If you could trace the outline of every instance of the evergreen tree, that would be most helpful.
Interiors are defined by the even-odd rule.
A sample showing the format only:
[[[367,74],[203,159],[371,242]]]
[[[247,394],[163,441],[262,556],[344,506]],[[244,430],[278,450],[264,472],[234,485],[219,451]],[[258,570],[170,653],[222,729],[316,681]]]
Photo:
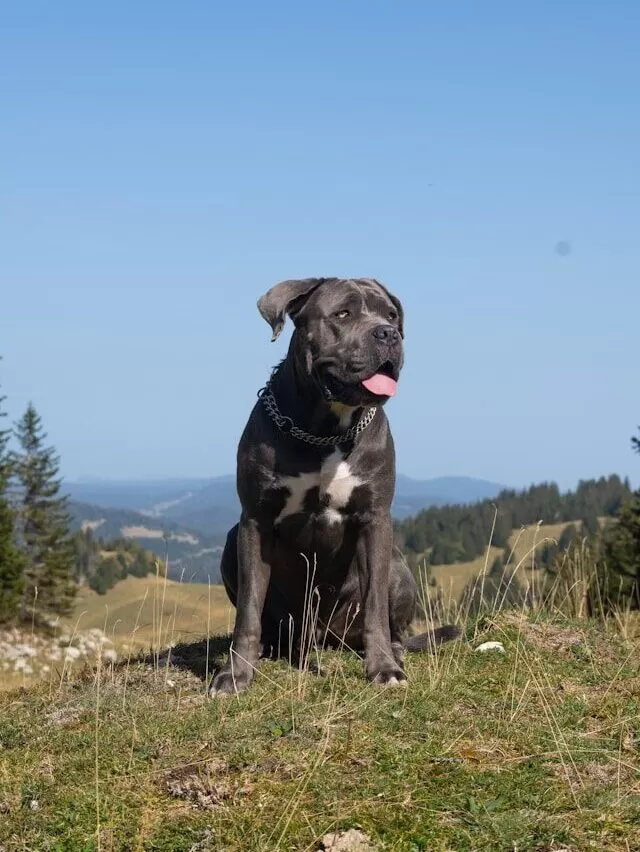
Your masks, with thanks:
[[[616,516],[616,523],[607,525],[604,534],[604,551],[607,567],[615,572],[610,595],[613,600],[619,599],[636,609],[640,609],[640,490],[637,490],[623,503]],[[631,440],[634,451],[640,453],[640,439],[634,436]]]
[[[561,552],[567,551],[578,537],[578,533],[575,526],[573,524],[569,524],[563,531],[558,541],[558,550]]]
[[[70,518],[67,508],[67,498],[60,495],[59,460],[53,448],[45,446],[46,435],[43,431],[40,417],[30,403],[15,429],[20,449],[15,458],[15,469],[20,491],[19,529],[26,559],[25,582],[22,598],[22,616],[26,616],[34,604],[39,612],[66,613],[70,610],[76,590],[74,544],[69,532]]]
[[[597,536],[600,531],[600,527],[597,516],[594,512],[589,512],[581,521],[581,536],[584,538],[592,538]]]
[[[610,597],[614,600],[621,599],[621,603],[630,604],[633,609],[640,609],[640,491],[638,491],[623,506],[618,514],[616,523],[607,526],[604,536],[604,550],[607,567],[615,573],[611,583]]]
[[[23,587],[24,562],[15,542],[14,525],[14,515],[7,496],[12,473],[12,464],[8,449],[10,430],[1,428],[2,422],[6,415],[2,408],[6,397],[0,394],[0,624],[14,618],[18,613]]]

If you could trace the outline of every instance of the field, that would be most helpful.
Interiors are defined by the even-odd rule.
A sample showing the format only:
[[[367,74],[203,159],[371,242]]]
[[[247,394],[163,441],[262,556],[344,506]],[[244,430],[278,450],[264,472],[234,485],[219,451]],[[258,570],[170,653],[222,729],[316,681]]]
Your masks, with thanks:
[[[148,648],[154,645],[162,646],[205,636],[208,628],[213,633],[229,632],[233,628],[234,611],[222,586],[173,581],[150,575],[145,578],[130,577],[119,583],[105,595],[99,595],[87,589],[81,591],[70,624],[77,624],[79,629],[100,628],[112,639],[117,648]]]
[[[134,654],[199,639],[209,634],[229,633],[233,626],[234,610],[221,586],[177,582],[150,575],[145,578],[129,577],[102,596],[86,588],[80,590],[73,615],[57,623],[45,633],[27,628],[19,630],[0,630],[0,690],[27,686],[40,678],[51,682],[87,665],[94,665],[99,655],[108,660],[127,658]]]
[[[129,577],[101,596],[85,587],[80,590],[72,616],[57,626],[54,639],[47,641],[39,637],[20,636],[4,642],[0,631],[0,689],[27,685],[39,676],[54,677],[60,670],[59,661],[72,668],[94,661],[97,643],[114,651],[119,658],[152,648],[165,648],[176,643],[194,641],[213,634],[228,634],[233,628],[234,612],[222,586],[166,580],[160,576],[150,575],[144,578]],[[468,563],[432,566],[431,572],[443,597],[445,616],[455,617],[456,603],[466,585],[490,566],[501,550],[489,547],[488,554]],[[532,569],[532,558],[545,541],[559,538],[565,525],[531,526],[513,534],[510,545],[513,552],[509,565],[518,567],[518,576],[525,583],[538,582],[540,572]],[[20,662],[3,660],[3,650],[12,640],[27,648]],[[76,659],[67,659],[73,652],[66,649],[70,643],[81,652]]]

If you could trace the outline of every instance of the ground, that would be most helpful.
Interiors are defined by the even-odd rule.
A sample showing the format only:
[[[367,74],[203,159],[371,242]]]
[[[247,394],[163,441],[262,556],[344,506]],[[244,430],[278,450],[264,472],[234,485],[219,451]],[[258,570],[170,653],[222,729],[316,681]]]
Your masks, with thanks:
[[[433,654],[408,656],[409,686],[387,690],[365,683],[360,659],[350,654],[322,653],[322,676],[272,662],[262,663],[254,687],[241,697],[213,700],[206,697],[206,679],[229,643],[221,641],[176,644],[169,660],[157,654],[113,663],[98,656],[90,667],[22,689],[0,693],[0,850],[207,852],[211,850],[394,850],[398,852],[488,850],[634,850],[640,848],[640,666],[637,646],[590,622],[506,612],[467,625],[464,637]],[[501,641],[504,650],[476,651],[487,640]]]

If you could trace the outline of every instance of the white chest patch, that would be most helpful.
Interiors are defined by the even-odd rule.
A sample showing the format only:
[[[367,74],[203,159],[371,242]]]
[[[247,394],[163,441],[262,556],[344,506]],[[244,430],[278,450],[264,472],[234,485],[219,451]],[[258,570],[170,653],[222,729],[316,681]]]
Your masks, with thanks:
[[[331,523],[339,523],[343,520],[340,510],[346,507],[355,488],[363,484],[363,480],[352,473],[340,450],[336,449],[323,463],[320,470],[289,477],[281,477],[278,481],[278,486],[287,488],[289,492],[284,506],[276,520],[276,524],[289,516],[297,514],[302,511],[307,493],[314,488],[318,487],[320,500],[325,506],[323,512],[325,519]]]

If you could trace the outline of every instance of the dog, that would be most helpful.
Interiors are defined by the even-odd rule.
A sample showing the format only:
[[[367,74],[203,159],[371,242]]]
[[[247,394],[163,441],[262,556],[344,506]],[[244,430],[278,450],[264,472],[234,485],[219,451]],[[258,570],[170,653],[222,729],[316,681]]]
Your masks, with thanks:
[[[404,634],[416,610],[417,588],[414,577],[393,546],[391,507],[395,486],[395,450],[384,406],[395,393],[403,364],[404,314],[400,300],[375,279],[310,278],[280,282],[258,300],[258,310],[272,328],[272,342],[279,337],[288,315],[295,325],[287,354],[260,393],[239,442],[237,457],[237,488],[241,506],[241,521],[229,531],[221,560],[222,580],[237,612],[228,662],[214,674],[210,695],[244,692],[251,685],[259,658],[300,647],[310,630],[325,647],[346,647],[363,654],[366,676],[371,682],[393,686],[406,682],[402,650],[423,650],[459,635],[453,624],[408,639]]]

